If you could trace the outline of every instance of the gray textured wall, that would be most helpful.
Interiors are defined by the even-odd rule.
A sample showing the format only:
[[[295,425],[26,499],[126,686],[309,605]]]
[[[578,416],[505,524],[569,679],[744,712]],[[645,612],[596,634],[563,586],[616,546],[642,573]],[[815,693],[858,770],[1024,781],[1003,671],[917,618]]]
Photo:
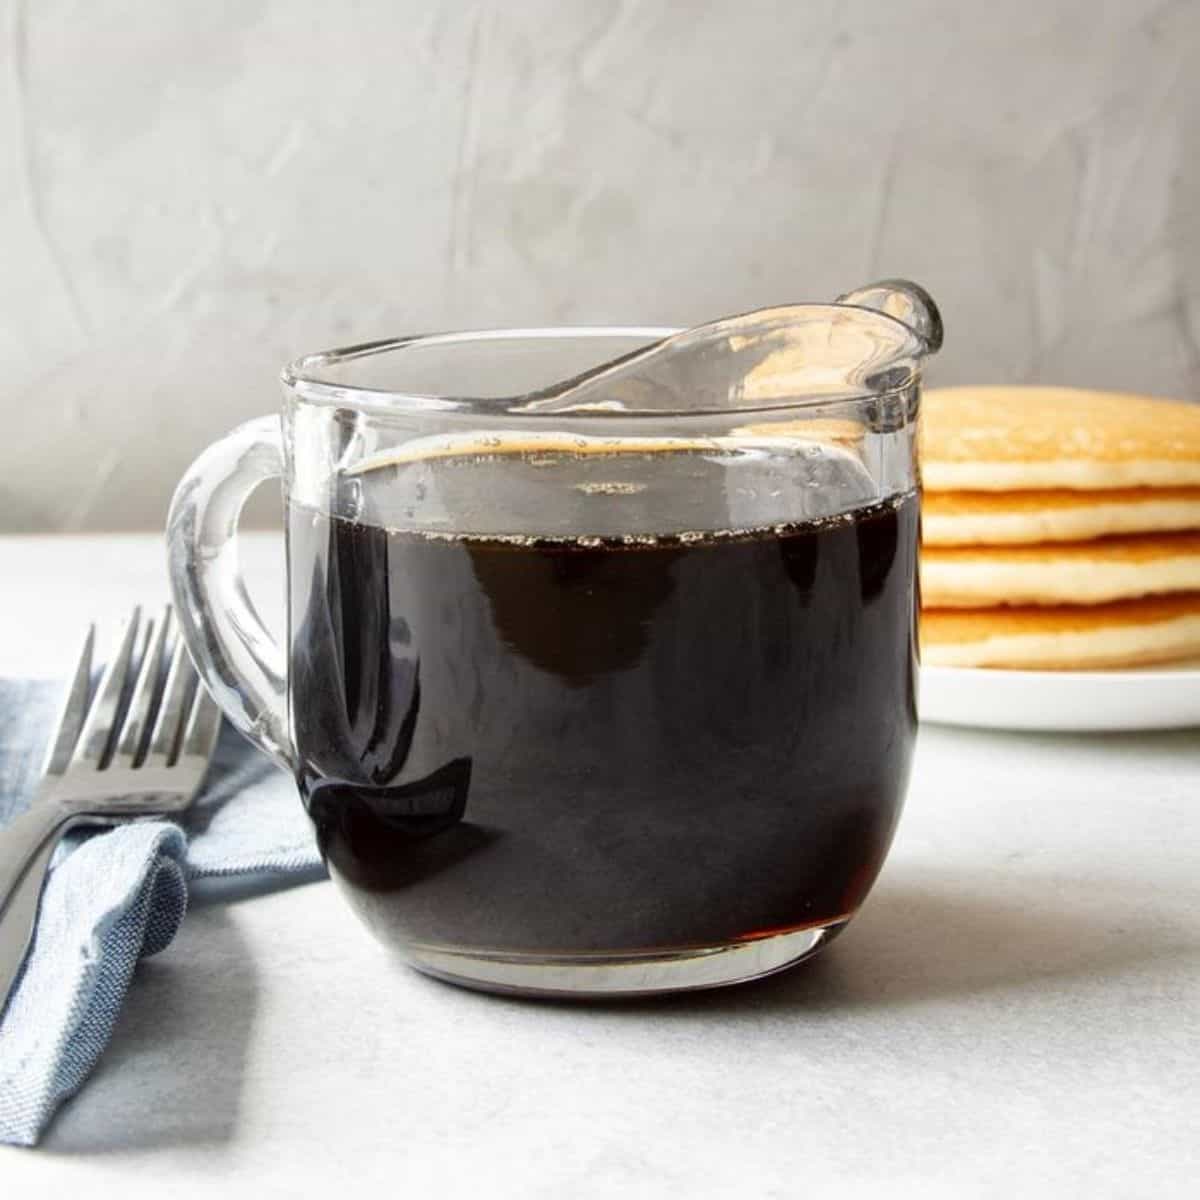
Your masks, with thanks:
[[[620,321],[684,323],[769,302],[829,296],[872,277],[904,273],[927,284],[944,306],[950,340],[932,375],[939,381],[1049,380],[1195,395],[1200,388],[1200,11],[1196,0],[780,0],[511,0],[507,3],[289,0],[7,0],[0,89],[0,530],[156,527],[175,478],[199,448],[234,422],[274,407],[278,364],[306,350],[398,332],[490,324]]]

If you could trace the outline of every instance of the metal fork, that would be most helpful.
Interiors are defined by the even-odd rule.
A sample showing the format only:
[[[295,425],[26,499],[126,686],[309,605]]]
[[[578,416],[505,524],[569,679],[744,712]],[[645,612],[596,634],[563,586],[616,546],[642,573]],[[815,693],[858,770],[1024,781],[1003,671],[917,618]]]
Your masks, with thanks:
[[[169,606],[158,622],[146,621],[140,656],[135,653],[142,624],[140,607],[134,610],[92,696],[91,685],[95,627],[90,628],[49,747],[39,788],[30,809],[0,831],[0,1014],[4,1008],[31,941],[43,887],[56,846],[68,830],[79,825],[110,825],[133,819],[177,813],[187,807],[197,790],[216,746],[221,713],[197,678],[180,635],[168,650],[172,620]],[[170,659],[164,682],[162,666]]]

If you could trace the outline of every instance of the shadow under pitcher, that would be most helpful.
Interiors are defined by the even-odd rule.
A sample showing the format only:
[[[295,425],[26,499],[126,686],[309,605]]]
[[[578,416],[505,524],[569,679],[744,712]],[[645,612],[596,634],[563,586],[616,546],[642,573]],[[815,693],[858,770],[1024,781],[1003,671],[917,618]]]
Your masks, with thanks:
[[[231,722],[293,773],[332,877],[356,913],[382,942],[427,974],[483,989],[553,996],[633,995],[729,984],[775,972],[815,952],[854,916],[882,867],[903,802],[916,728],[917,423],[922,360],[941,345],[941,321],[927,293],[906,281],[885,281],[826,303],[771,308],[684,331],[641,328],[508,330],[412,337],[312,355],[285,369],[282,415],[249,422],[204,452],[178,486],[169,517],[168,544],[174,600],[197,668]],[[288,647],[278,647],[255,614],[237,571],[236,524],[245,497],[265,478],[281,477],[288,546]]]

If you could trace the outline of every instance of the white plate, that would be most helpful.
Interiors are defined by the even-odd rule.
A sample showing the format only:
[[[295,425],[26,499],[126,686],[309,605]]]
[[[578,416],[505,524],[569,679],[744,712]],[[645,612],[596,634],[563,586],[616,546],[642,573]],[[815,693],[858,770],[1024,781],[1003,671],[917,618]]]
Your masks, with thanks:
[[[1101,731],[1166,729],[1200,726],[1200,661],[1134,669],[1086,672],[1031,671],[925,666],[920,673],[920,716],[926,722],[999,729],[1050,731]]]

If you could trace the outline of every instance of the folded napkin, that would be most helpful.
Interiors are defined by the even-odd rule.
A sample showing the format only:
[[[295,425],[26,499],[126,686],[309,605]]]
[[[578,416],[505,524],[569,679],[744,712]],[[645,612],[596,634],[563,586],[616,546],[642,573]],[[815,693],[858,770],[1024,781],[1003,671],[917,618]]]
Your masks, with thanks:
[[[60,1104],[82,1086],[108,1042],[138,960],[162,950],[171,943],[187,909],[188,879],[262,873],[298,882],[321,873],[320,859],[292,780],[226,725],[204,787],[188,811],[177,819],[130,824],[73,837],[52,868],[44,893],[34,942],[8,1008],[0,1018],[0,1142],[34,1145]],[[63,690],[53,682],[0,680],[0,829],[27,806],[37,784],[43,756]]]

